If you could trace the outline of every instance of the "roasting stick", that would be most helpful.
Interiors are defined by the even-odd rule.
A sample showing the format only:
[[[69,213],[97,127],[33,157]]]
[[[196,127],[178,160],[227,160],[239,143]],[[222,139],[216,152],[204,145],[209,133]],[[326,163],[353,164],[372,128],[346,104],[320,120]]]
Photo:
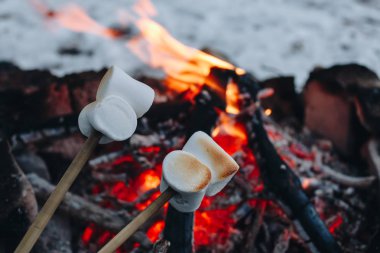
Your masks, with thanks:
[[[162,193],[156,200],[137,216],[97,253],[113,253],[135,232],[167,202],[169,201],[174,208],[181,212],[192,212],[198,209],[204,196],[213,196],[223,189],[236,173],[238,170],[238,165],[220,146],[213,141],[211,137],[202,132],[195,132],[185,145],[182,151],[173,151],[166,156],[163,162],[163,167],[160,189]]]
[[[120,245],[121,245],[141,227],[146,221],[160,210],[176,193],[172,188],[168,188],[154,201],[143,211],[137,216],[126,226],[110,241],[97,253],[108,253],[115,252]]]
[[[107,143],[113,141],[122,141],[128,139],[135,131],[137,124],[137,119],[147,112],[154,100],[154,91],[148,86],[132,78],[120,69],[114,66],[107,71],[101,81],[96,96],[96,100],[82,109],[78,120],[80,131],[88,138],[80,151],[75,157],[71,164],[35,219],[15,251],[15,253],[26,253],[30,252],[36,242],[72,184],[91,155],[98,143]]]
[[[66,193],[88,160],[99,141],[102,136],[102,134],[94,130],[93,132],[86,141],[79,152],[74,159],[66,171],[53,192],[51,194],[31,225],[22,240],[14,252],[21,253],[30,252],[32,248],[36,242],[54,213],[57,208],[64,197]]]

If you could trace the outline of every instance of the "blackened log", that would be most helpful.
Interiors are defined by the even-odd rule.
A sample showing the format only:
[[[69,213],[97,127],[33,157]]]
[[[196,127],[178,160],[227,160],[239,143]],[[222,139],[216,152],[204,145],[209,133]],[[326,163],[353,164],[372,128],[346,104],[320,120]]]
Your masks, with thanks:
[[[13,251],[31,223],[33,218],[37,212],[37,203],[32,188],[27,179],[19,167],[11,152],[9,144],[0,138],[0,219],[0,244],[4,244],[5,252],[9,252]]]
[[[288,165],[281,159],[267,135],[265,129],[257,118],[253,123],[253,131],[256,137],[251,142],[252,147],[255,151],[256,157],[258,160],[260,170],[264,183],[268,190],[274,194],[280,201],[290,209],[291,219],[299,221],[302,227],[320,252],[327,253],[332,253],[341,252],[340,248],[321,219],[305,193],[302,189],[301,182]]]
[[[208,88],[204,87],[200,93],[195,97],[195,104],[193,109],[191,110],[189,119],[188,120],[187,135],[188,139],[194,132],[199,131],[203,131],[209,133],[216,122],[218,117],[218,114],[215,109],[217,107],[223,109],[225,108],[225,103],[214,93]]]
[[[167,252],[170,253],[189,253],[193,252],[193,230],[194,216],[194,212],[184,213],[178,211],[169,204],[167,212],[164,233],[164,239],[170,242],[170,246]]]
[[[58,210],[60,210],[74,219],[86,222],[93,222],[102,227],[113,232],[118,232],[127,224],[131,221],[131,217],[125,213],[119,213],[112,210],[103,208],[81,197],[68,192],[65,196]],[[45,201],[48,197],[55,187],[48,182],[34,174],[29,174],[28,178],[32,185],[38,199]],[[135,241],[139,242],[142,248],[147,249],[151,248],[151,243],[144,233],[140,232],[136,232],[132,237]]]
[[[311,241],[321,253],[336,253],[341,252],[340,248],[311,203],[302,188],[300,180],[286,163],[281,159],[274,146],[271,142],[263,125],[260,111],[256,111],[249,127],[252,134],[249,135],[249,144],[253,150],[259,165],[260,173],[264,183],[265,189],[273,194],[276,198],[283,206],[287,214],[294,222],[298,221],[309,237]],[[256,95],[260,88],[249,76],[243,76],[241,85],[247,86],[245,91],[249,91],[252,96],[256,101]]]

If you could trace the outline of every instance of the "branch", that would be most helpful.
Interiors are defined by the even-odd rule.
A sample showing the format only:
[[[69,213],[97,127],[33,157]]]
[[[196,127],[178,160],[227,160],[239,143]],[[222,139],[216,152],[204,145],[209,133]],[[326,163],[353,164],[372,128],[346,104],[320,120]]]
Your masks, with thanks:
[[[253,116],[253,118],[247,125],[247,131],[249,133],[249,144],[253,151],[258,162],[261,176],[266,190],[274,194],[278,200],[283,203],[286,208],[284,210],[289,217],[294,217],[293,221],[294,223],[298,221],[319,251],[325,253],[335,253],[342,252],[340,248],[311,203],[302,188],[300,180],[286,163],[282,160],[268,136],[264,128],[261,116],[261,112],[258,109]],[[251,94],[252,99],[257,100],[257,94],[260,89],[257,83],[253,80],[249,74],[240,76],[238,82],[240,89]]]

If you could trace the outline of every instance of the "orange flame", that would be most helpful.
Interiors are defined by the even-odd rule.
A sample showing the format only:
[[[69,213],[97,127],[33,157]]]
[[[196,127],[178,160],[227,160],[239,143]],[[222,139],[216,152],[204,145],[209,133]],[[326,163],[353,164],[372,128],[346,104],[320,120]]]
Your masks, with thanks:
[[[245,72],[241,69],[239,69],[227,62],[196,49],[186,46],[175,39],[160,25],[154,21],[148,18],[141,18],[134,23],[140,29],[140,34],[127,42],[128,48],[133,52],[144,62],[154,68],[161,68],[167,75],[166,83],[169,88],[176,90],[180,92],[187,89],[191,89],[194,85],[198,86],[206,84],[215,90],[219,88],[214,86],[211,82],[207,82],[206,78],[209,74],[212,67],[216,67],[238,71],[241,74]]]
[[[237,68],[232,64],[194,48],[189,47],[181,43],[171,36],[166,29],[150,18],[158,13],[156,11],[150,0],[139,0],[132,8],[133,12],[139,17],[135,17],[128,13],[124,13],[128,21],[133,23],[139,29],[139,34],[126,42],[126,45],[140,60],[154,68],[162,69],[167,75],[165,82],[169,89],[179,92],[186,90],[198,91],[200,86],[206,84],[215,91],[220,92],[221,87],[206,79],[212,67],[217,67],[225,69],[233,70],[238,74],[246,73],[243,69]],[[41,13],[57,21],[61,26],[74,31],[90,33],[107,38],[115,38],[120,34],[116,30],[105,27],[99,24],[85,13],[79,6],[71,5],[59,11],[53,12],[49,11],[42,3],[37,0],[31,0],[35,8]]]
[[[219,117],[219,122],[216,128],[212,132],[212,137],[225,151],[231,155],[240,150],[243,146],[247,145],[248,139],[247,141],[247,136],[245,128],[242,124],[236,122],[235,118],[230,115],[226,113],[222,112]]]
[[[226,93],[226,104],[227,104],[226,108],[226,112],[233,114],[237,114],[240,112],[239,101],[239,89],[236,83],[235,83],[231,81],[227,84]]]

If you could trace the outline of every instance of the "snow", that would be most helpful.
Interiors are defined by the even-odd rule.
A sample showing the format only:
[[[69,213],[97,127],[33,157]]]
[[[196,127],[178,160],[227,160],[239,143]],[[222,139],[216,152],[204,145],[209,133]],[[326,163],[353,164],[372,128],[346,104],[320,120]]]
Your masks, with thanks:
[[[158,11],[158,16],[154,18],[166,28],[177,39],[187,45],[197,48],[211,48],[223,53],[234,63],[247,70],[252,72],[260,79],[281,75],[295,75],[299,88],[303,84],[309,73],[316,66],[328,66],[338,63],[356,62],[365,65],[379,74],[380,68],[380,2],[375,0],[255,0],[221,0],[209,1],[199,0],[153,1]],[[113,40],[90,34],[80,33],[68,30],[46,20],[33,6],[30,1],[20,0],[0,0],[0,61],[11,61],[25,69],[49,69],[55,74],[60,75],[87,70],[96,70],[115,64],[131,73],[141,69],[147,69],[125,46],[125,40]],[[130,8],[134,2],[122,0],[105,1],[80,0],[72,2],[83,7],[96,21],[105,26],[119,24],[118,14],[121,10]],[[59,10],[67,6],[68,1],[49,0],[44,2],[50,9]],[[63,48],[77,48],[82,53],[75,55],[63,55],[58,52]]]

